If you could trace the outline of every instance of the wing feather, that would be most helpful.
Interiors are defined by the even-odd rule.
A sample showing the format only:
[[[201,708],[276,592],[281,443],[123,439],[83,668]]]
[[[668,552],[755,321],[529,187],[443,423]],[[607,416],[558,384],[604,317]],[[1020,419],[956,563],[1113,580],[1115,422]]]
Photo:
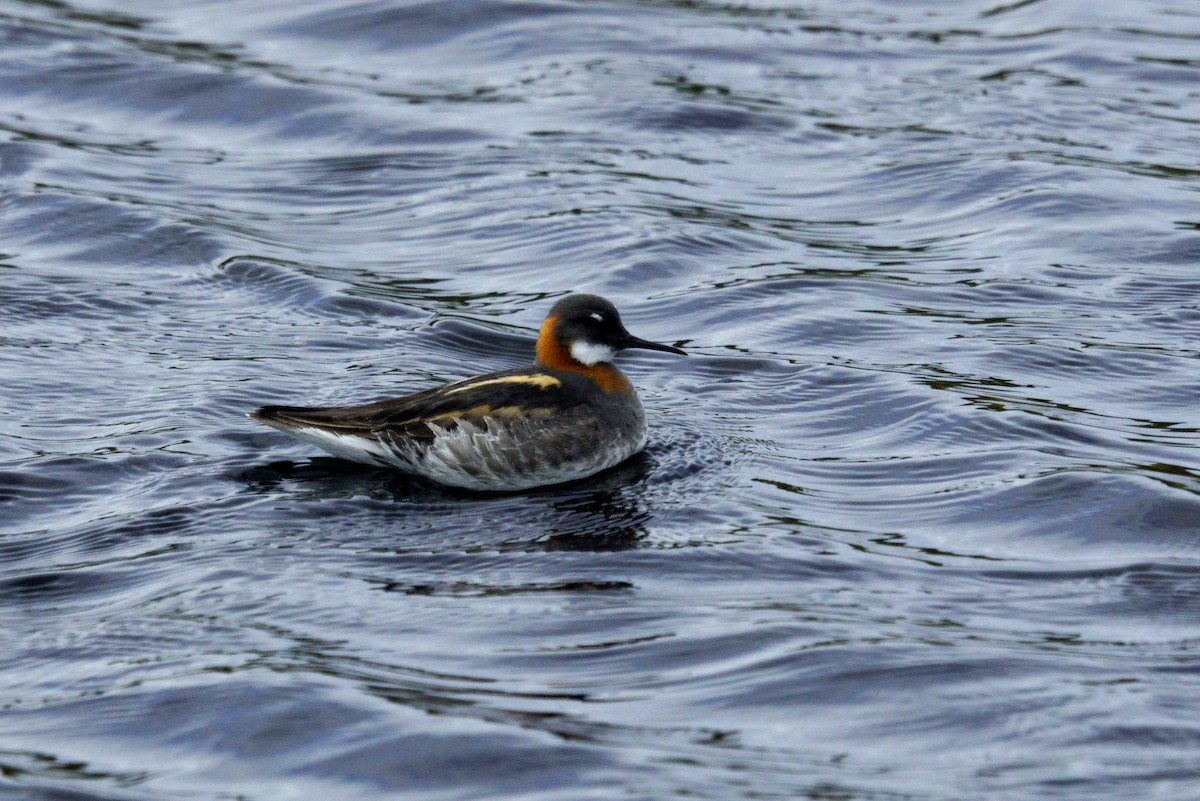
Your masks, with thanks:
[[[264,406],[251,414],[253,418],[278,428],[315,428],[338,434],[368,436],[386,431],[389,439],[410,438],[417,440],[431,440],[437,434],[428,426],[433,423],[444,431],[465,420],[482,426],[489,419],[512,419],[523,416],[547,417],[575,405],[562,381],[539,370],[527,368],[480,376],[411,395],[362,405],[333,407]]]

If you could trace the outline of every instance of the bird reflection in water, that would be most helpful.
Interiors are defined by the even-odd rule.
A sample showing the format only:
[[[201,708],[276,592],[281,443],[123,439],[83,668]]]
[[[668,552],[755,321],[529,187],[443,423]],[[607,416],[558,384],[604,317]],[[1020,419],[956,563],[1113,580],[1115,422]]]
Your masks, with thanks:
[[[645,537],[651,515],[644,498],[645,485],[653,467],[653,458],[643,453],[590,481],[584,482],[576,493],[551,502],[551,506],[561,514],[558,518],[548,521],[549,532],[538,542],[548,550],[595,551],[615,551],[635,548]]]
[[[267,495],[284,494],[299,502],[360,498],[403,503],[406,511],[403,522],[415,532],[432,528],[422,524],[421,517],[437,517],[439,532],[476,545],[489,538],[499,550],[611,551],[635,548],[647,535],[647,525],[652,516],[644,496],[647,482],[654,468],[656,459],[643,452],[599,475],[578,482],[515,494],[481,493],[443,488],[392,470],[363,468],[329,456],[300,461],[281,461],[254,467],[240,475],[251,491]],[[386,521],[392,531],[397,520],[390,515]]]

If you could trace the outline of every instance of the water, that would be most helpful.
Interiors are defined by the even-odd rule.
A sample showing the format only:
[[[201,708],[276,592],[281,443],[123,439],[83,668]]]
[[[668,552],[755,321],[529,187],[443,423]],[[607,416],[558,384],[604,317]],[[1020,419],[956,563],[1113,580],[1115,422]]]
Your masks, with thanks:
[[[1190,2],[667,2],[81,2],[0,0],[0,797],[27,799],[562,799],[1194,799],[1200,796],[1200,210],[1200,11]],[[528,361],[538,322],[555,298],[575,289],[613,298],[636,336],[685,344],[689,358],[631,352],[622,361],[647,404],[652,440],[645,456],[584,484],[513,496],[466,496],[324,457],[242,416],[259,403],[358,403]]]

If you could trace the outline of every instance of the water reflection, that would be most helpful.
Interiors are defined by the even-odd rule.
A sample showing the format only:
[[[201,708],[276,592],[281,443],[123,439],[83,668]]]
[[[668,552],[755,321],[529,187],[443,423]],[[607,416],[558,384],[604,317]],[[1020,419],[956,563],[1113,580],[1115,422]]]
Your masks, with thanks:
[[[811,1],[803,9],[687,0],[592,3],[245,3],[223,15],[214,4],[35,0],[0,0],[0,273],[2,414],[0,432],[0,602],[11,645],[0,658],[0,790],[35,797],[280,797],[747,798],[1107,797],[1195,798],[1200,731],[1194,711],[1200,515],[1196,129],[1197,15],[1181,0],[1089,6],[1022,1],[975,4]],[[321,457],[245,422],[243,411],[267,400],[353,402],[526,362],[548,299],[579,289],[610,295],[649,338],[688,336],[701,355],[669,364],[629,358],[656,440],[645,455],[587,482],[513,495],[476,495]]]
[[[576,492],[550,502],[560,517],[548,521],[547,534],[538,542],[548,550],[581,551],[617,551],[635,548],[647,535],[647,525],[652,518],[645,496],[646,485],[655,465],[653,458],[642,453],[578,488]]]
[[[644,539],[652,516],[645,494],[656,463],[654,458],[642,452],[624,463],[589,479],[531,492],[517,493],[481,493],[442,487],[397,471],[356,465],[331,457],[316,457],[303,461],[278,461],[251,468],[241,475],[249,491],[265,495],[285,495],[297,505],[334,499],[367,498],[402,505],[408,527],[422,528],[414,516],[437,517],[441,532],[449,527],[478,532],[480,518],[493,522],[493,545],[501,550],[616,551],[634,548]]]

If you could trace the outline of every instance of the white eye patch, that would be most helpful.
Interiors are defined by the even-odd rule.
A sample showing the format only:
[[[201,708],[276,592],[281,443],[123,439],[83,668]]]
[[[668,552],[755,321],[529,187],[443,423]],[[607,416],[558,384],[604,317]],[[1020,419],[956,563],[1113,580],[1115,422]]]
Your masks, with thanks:
[[[604,316],[599,313],[592,312],[589,316],[594,319],[598,322],[604,322]]]

